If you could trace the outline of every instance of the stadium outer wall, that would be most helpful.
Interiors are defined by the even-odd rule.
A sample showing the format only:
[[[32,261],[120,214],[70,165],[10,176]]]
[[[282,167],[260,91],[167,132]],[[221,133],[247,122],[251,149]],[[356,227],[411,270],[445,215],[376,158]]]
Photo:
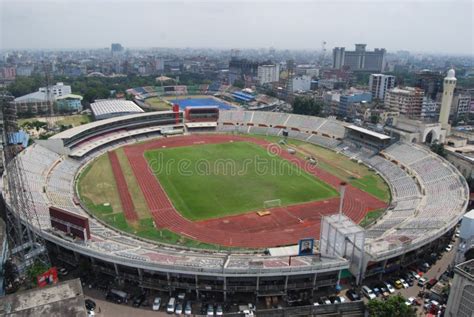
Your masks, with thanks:
[[[88,246],[70,242],[48,231],[37,231],[48,240],[48,245],[52,253],[56,254],[60,260],[76,265],[84,260],[98,272],[115,277],[122,281],[137,281],[142,287],[171,292],[175,290],[189,289],[198,294],[219,294],[225,299],[228,294],[240,293],[253,294],[258,297],[276,293],[283,296],[295,291],[301,292],[308,291],[311,295],[316,291],[327,288],[333,289],[339,279],[341,271],[349,266],[345,260],[326,265],[315,265],[301,269],[296,267],[284,269],[266,269],[261,267],[259,261],[255,261],[255,267],[236,270],[225,269],[225,265],[222,269],[201,269],[189,267],[148,265],[142,261],[134,259],[109,255],[90,248]],[[438,238],[422,246],[417,250],[394,254],[391,258],[382,260],[383,268],[392,263],[406,263],[439,247],[445,239],[449,239],[452,231],[448,229]],[[376,268],[366,276],[374,276],[382,273]],[[225,254],[218,257],[226,258]]]

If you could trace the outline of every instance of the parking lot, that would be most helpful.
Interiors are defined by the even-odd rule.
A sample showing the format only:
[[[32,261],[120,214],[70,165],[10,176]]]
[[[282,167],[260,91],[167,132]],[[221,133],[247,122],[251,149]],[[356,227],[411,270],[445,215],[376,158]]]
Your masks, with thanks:
[[[427,272],[423,273],[422,277],[429,281],[433,279],[440,280],[441,275],[451,266],[454,258],[457,246],[459,239],[457,239],[452,243],[453,245],[451,251],[445,251],[440,259],[436,261],[436,263],[431,266]],[[424,316],[426,312],[423,306],[424,298],[419,297],[420,291],[426,291],[428,286],[422,287],[418,286],[417,282],[415,279],[412,287],[396,289],[392,295],[399,294],[407,299],[411,297],[417,298],[420,302],[422,304],[418,306],[414,306],[417,310],[417,315]],[[401,275],[393,275],[392,279],[396,279]],[[364,295],[364,301],[368,302],[368,300]],[[368,286],[372,286],[372,284],[367,283]],[[381,296],[378,296],[378,299],[381,299]]]

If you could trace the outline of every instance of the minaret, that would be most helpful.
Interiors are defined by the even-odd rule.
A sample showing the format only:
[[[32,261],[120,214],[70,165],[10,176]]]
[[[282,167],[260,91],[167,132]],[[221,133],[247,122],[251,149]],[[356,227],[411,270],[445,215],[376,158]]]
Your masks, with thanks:
[[[448,123],[453,97],[453,95],[456,84],[455,72],[454,69],[450,69],[447,74],[448,75],[444,78],[443,87],[443,92],[440,111],[439,120],[439,124],[440,122],[443,130],[444,128],[447,132],[447,136],[449,134],[450,126]]]

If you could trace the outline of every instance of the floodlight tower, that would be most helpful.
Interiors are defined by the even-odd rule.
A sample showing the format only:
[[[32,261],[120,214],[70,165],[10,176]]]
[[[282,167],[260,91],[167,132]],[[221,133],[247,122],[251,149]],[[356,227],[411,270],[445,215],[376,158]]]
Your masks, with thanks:
[[[3,129],[0,137],[3,138],[5,144],[3,154],[5,170],[4,175],[4,186],[1,199],[1,207],[5,213],[10,252],[10,256],[17,267],[20,274],[25,274],[27,268],[37,262],[41,263],[48,267],[50,266],[50,260],[46,248],[45,240],[33,229],[41,230],[41,228],[34,201],[28,189],[28,182],[25,178],[23,165],[21,160],[17,157],[19,151],[18,146],[9,142],[12,134],[18,132],[18,128],[16,116],[16,107],[13,103],[13,97],[6,95],[1,95],[0,100]]]
[[[343,207],[345,192],[347,184],[346,182],[341,182],[340,185],[340,196],[339,213],[339,221],[341,221],[341,217],[343,213]]]

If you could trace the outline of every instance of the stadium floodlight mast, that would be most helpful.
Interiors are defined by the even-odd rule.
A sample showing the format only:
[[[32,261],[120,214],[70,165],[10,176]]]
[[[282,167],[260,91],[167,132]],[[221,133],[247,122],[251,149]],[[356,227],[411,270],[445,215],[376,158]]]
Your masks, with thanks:
[[[341,222],[341,217],[343,213],[343,207],[345,192],[347,184],[346,182],[341,182],[340,185],[340,196],[339,213],[339,222]]]

